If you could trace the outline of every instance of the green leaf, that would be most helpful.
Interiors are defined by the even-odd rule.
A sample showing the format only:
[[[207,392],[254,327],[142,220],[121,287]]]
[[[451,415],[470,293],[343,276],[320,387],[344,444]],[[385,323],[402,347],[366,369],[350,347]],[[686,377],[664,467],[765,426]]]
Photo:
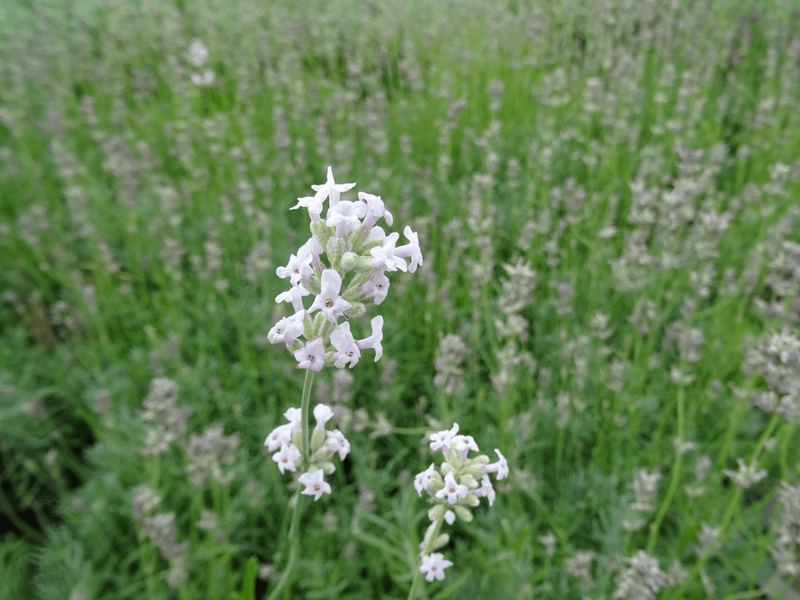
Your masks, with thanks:
[[[238,594],[233,594],[232,596],[233,600],[255,600],[255,589],[256,577],[258,569],[258,561],[256,557],[252,556],[245,565],[245,569],[242,586],[242,591]]]

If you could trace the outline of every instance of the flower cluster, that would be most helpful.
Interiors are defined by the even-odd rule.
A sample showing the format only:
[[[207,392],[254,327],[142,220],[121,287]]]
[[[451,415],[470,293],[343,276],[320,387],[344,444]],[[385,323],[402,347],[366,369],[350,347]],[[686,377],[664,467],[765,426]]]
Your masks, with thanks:
[[[195,38],[190,45],[187,53],[187,57],[190,63],[200,69],[205,63],[208,58],[208,50],[201,40]],[[199,86],[206,85],[210,85],[214,80],[214,72],[209,69],[205,69],[202,73],[194,71],[191,74],[191,80],[194,84]]]
[[[330,485],[324,481],[323,476],[334,472],[335,468],[331,460],[336,453],[343,461],[350,450],[350,443],[339,430],[326,431],[325,425],[333,416],[333,411],[329,406],[317,403],[313,411],[317,424],[311,435],[309,457],[306,465],[302,431],[301,408],[290,408],[283,414],[289,422],[274,429],[265,440],[265,445],[270,452],[274,452],[272,458],[283,474],[287,470],[296,473],[298,466],[303,472],[297,480],[307,488],[302,493],[308,495],[313,495],[316,502],[324,493],[331,494]]]
[[[467,522],[473,519],[470,507],[478,506],[482,497],[487,498],[491,507],[496,497],[489,475],[493,472],[498,481],[507,477],[509,470],[507,462],[499,450],[495,449],[499,461],[490,464],[489,456],[484,455],[468,458],[469,451],[480,451],[472,436],[458,435],[459,427],[457,423],[449,430],[441,431],[430,435],[430,447],[434,452],[441,451],[445,458],[438,470],[433,463],[424,471],[415,476],[414,487],[421,498],[423,489],[431,497],[427,500],[433,505],[428,512],[431,523],[420,546],[422,562],[420,571],[425,574],[427,582],[444,579],[444,569],[453,565],[440,554],[431,552],[449,543],[449,534],[437,535],[443,520],[452,525],[457,516]]]
[[[289,279],[292,288],[276,297],[276,302],[286,302],[292,305],[294,313],[278,322],[267,335],[272,344],[284,342],[298,361],[298,367],[319,372],[325,364],[341,368],[357,364],[363,349],[375,349],[376,362],[381,356],[383,317],[377,316],[371,320],[372,334],[365,339],[355,340],[347,319],[365,314],[368,304],[380,304],[386,297],[390,285],[385,271],[414,271],[423,261],[417,235],[407,226],[404,231],[408,244],[396,248],[399,233],[386,234],[376,223],[381,218],[391,226],[393,219],[380,197],[359,191],[357,201],[341,200],[341,194],[353,188],[355,183],[336,184],[329,166],[326,184],[312,186],[316,195],[300,198],[294,209],[305,207],[310,215],[312,236],[290,259],[287,265],[277,269],[277,276]],[[303,298],[313,294],[315,298],[310,307],[305,309]],[[326,198],[330,201],[325,220],[321,216]]]

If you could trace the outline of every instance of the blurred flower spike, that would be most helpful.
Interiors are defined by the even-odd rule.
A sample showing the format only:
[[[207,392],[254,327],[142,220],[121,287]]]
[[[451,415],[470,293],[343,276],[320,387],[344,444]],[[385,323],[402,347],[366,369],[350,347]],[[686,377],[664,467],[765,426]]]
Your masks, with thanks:
[[[453,524],[457,517],[469,523],[472,519],[471,509],[480,505],[480,498],[486,498],[491,507],[497,497],[488,474],[494,474],[497,481],[506,478],[509,472],[508,463],[499,450],[495,449],[498,460],[492,463],[487,455],[480,455],[470,458],[469,451],[480,451],[472,436],[458,434],[460,428],[456,422],[451,429],[430,434],[430,449],[434,452],[441,452],[446,458],[438,470],[433,463],[425,470],[416,475],[413,486],[421,498],[423,490],[429,495],[428,502],[433,505],[427,513],[431,522],[424,536],[420,549],[420,573],[425,574],[427,581],[444,579],[444,569],[453,563],[444,559],[443,554],[432,552],[449,543],[449,534],[439,534],[443,520],[449,525]]]
[[[207,48],[200,39],[194,39],[190,45],[187,52],[187,60],[198,69],[203,66],[208,58],[209,53]],[[214,73],[211,69],[206,69],[201,72],[193,71],[190,76],[191,80],[194,84],[199,86],[206,85],[210,85],[214,80]]]

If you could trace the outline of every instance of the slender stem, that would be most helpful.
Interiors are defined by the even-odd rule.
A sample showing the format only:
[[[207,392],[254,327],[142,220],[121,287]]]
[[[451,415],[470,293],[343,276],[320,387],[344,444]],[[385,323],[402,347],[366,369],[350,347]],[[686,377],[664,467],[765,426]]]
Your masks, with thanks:
[[[673,497],[676,491],[680,478],[680,473],[683,453],[681,448],[676,448],[676,456],[672,468],[670,484],[665,497],[654,520],[651,524],[650,529],[650,533],[647,546],[647,553],[652,556],[655,545],[658,535],[659,528],[668,510]],[[684,438],[684,386],[680,385],[678,389],[677,404],[677,415],[678,421],[677,426],[679,443],[683,444]]]
[[[296,558],[299,541],[300,490],[298,490],[291,501],[292,505],[292,519],[289,532],[290,542],[290,555],[286,567],[283,572],[280,579],[270,594],[267,600],[273,600],[277,599],[283,587],[290,577]]]
[[[314,372],[308,368],[305,376],[301,406],[302,429],[303,447],[302,451],[304,464],[307,469],[310,462],[310,428],[309,423],[310,401],[311,390],[313,381]]]
[[[411,588],[409,593],[408,600],[414,600],[421,573],[420,569],[422,557],[428,554],[432,550],[426,544],[415,563],[416,568],[414,577]],[[443,521],[443,518],[439,518],[435,523],[433,532],[429,537],[426,532],[425,538],[428,539],[431,544],[437,537]]]
[[[298,489],[290,503],[292,507],[292,518],[289,531],[290,545],[290,552],[287,564],[276,586],[269,595],[268,600],[275,600],[290,577],[296,559],[299,543],[300,490]],[[310,401],[314,372],[310,369],[306,371],[301,403],[301,411],[303,446],[303,461],[306,469],[310,463],[310,430],[309,423]]]
[[[413,600],[416,596],[416,590],[421,575],[421,571],[419,569],[419,562],[417,562],[417,566],[411,588],[409,593],[408,600]]]

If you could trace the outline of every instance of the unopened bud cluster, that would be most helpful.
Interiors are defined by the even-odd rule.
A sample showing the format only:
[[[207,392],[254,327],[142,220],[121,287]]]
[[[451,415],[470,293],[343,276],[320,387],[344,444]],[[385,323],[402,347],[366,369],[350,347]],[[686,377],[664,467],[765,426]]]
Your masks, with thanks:
[[[431,523],[426,532],[421,545],[422,564],[419,570],[426,575],[426,581],[440,580],[444,578],[444,569],[453,564],[445,559],[442,554],[433,552],[449,542],[449,534],[438,535],[442,520],[452,525],[457,516],[469,523],[473,517],[470,509],[478,506],[484,496],[492,506],[496,496],[489,475],[493,472],[497,480],[503,480],[509,473],[508,463],[499,450],[495,449],[499,460],[490,464],[490,458],[483,454],[469,459],[469,451],[480,451],[472,436],[458,435],[459,427],[456,422],[451,429],[430,434],[430,447],[434,452],[441,451],[445,458],[438,470],[433,463],[424,471],[415,476],[414,486],[421,498],[423,489],[429,496],[428,501],[433,505],[428,512]]]
[[[283,474],[287,470],[295,473],[298,468],[303,472],[297,480],[307,488],[301,493],[314,496],[316,502],[324,493],[331,494],[330,485],[324,481],[323,476],[332,474],[336,469],[332,461],[333,456],[338,454],[340,460],[344,460],[350,449],[350,443],[339,430],[325,431],[326,423],[334,416],[330,406],[319,404],[312,410],[317,423],[311,435],[309,452],[305,453],[302,431],[301,408],[289,408],[284,415],[289,422],[274,429],[266,439],[265,444],[270,452],[275,452],[272,457]],[[305,456],[309,457],[306,463]]]
[[[381,218],[391,226],[393,219],[380,197],[359,191],[357,201],[340,200],[341,193],[355,187],[354,183],[336,184],[329,166],[327,183],[312,187],[316,192],[315,196],[300,198],[293,208],[306,207],[311,219],[312,237],[291,257],[287,266],[277,268],[277,276],[290,279],[291,289],[277,296],[276,302],[290,302],[295,313],[279,321],[267,335],[273,345],[283,341],[298,361],[298,367],[318,372],[326,365],[341,368],[349,364],[351,368],[359,361],[361,349],[375,349],[376,361],[382,356],[382,317],[376,316],[371,321],[373,335],[357,341],[350,330],[349,318],[363,315],[370,304],[380,304],[386,297],[390,283],[384,272],[398,270],[414,272],[423,261],[416,234],[408,226],[403,230],[409,244],[396,248],[399,233],[386,234],[376,223]],[[307,310],[303,303],[303,298],[313,294],[316,298]],[[326,219],[322,220],[323,203],[328,198],[329,204]]]

